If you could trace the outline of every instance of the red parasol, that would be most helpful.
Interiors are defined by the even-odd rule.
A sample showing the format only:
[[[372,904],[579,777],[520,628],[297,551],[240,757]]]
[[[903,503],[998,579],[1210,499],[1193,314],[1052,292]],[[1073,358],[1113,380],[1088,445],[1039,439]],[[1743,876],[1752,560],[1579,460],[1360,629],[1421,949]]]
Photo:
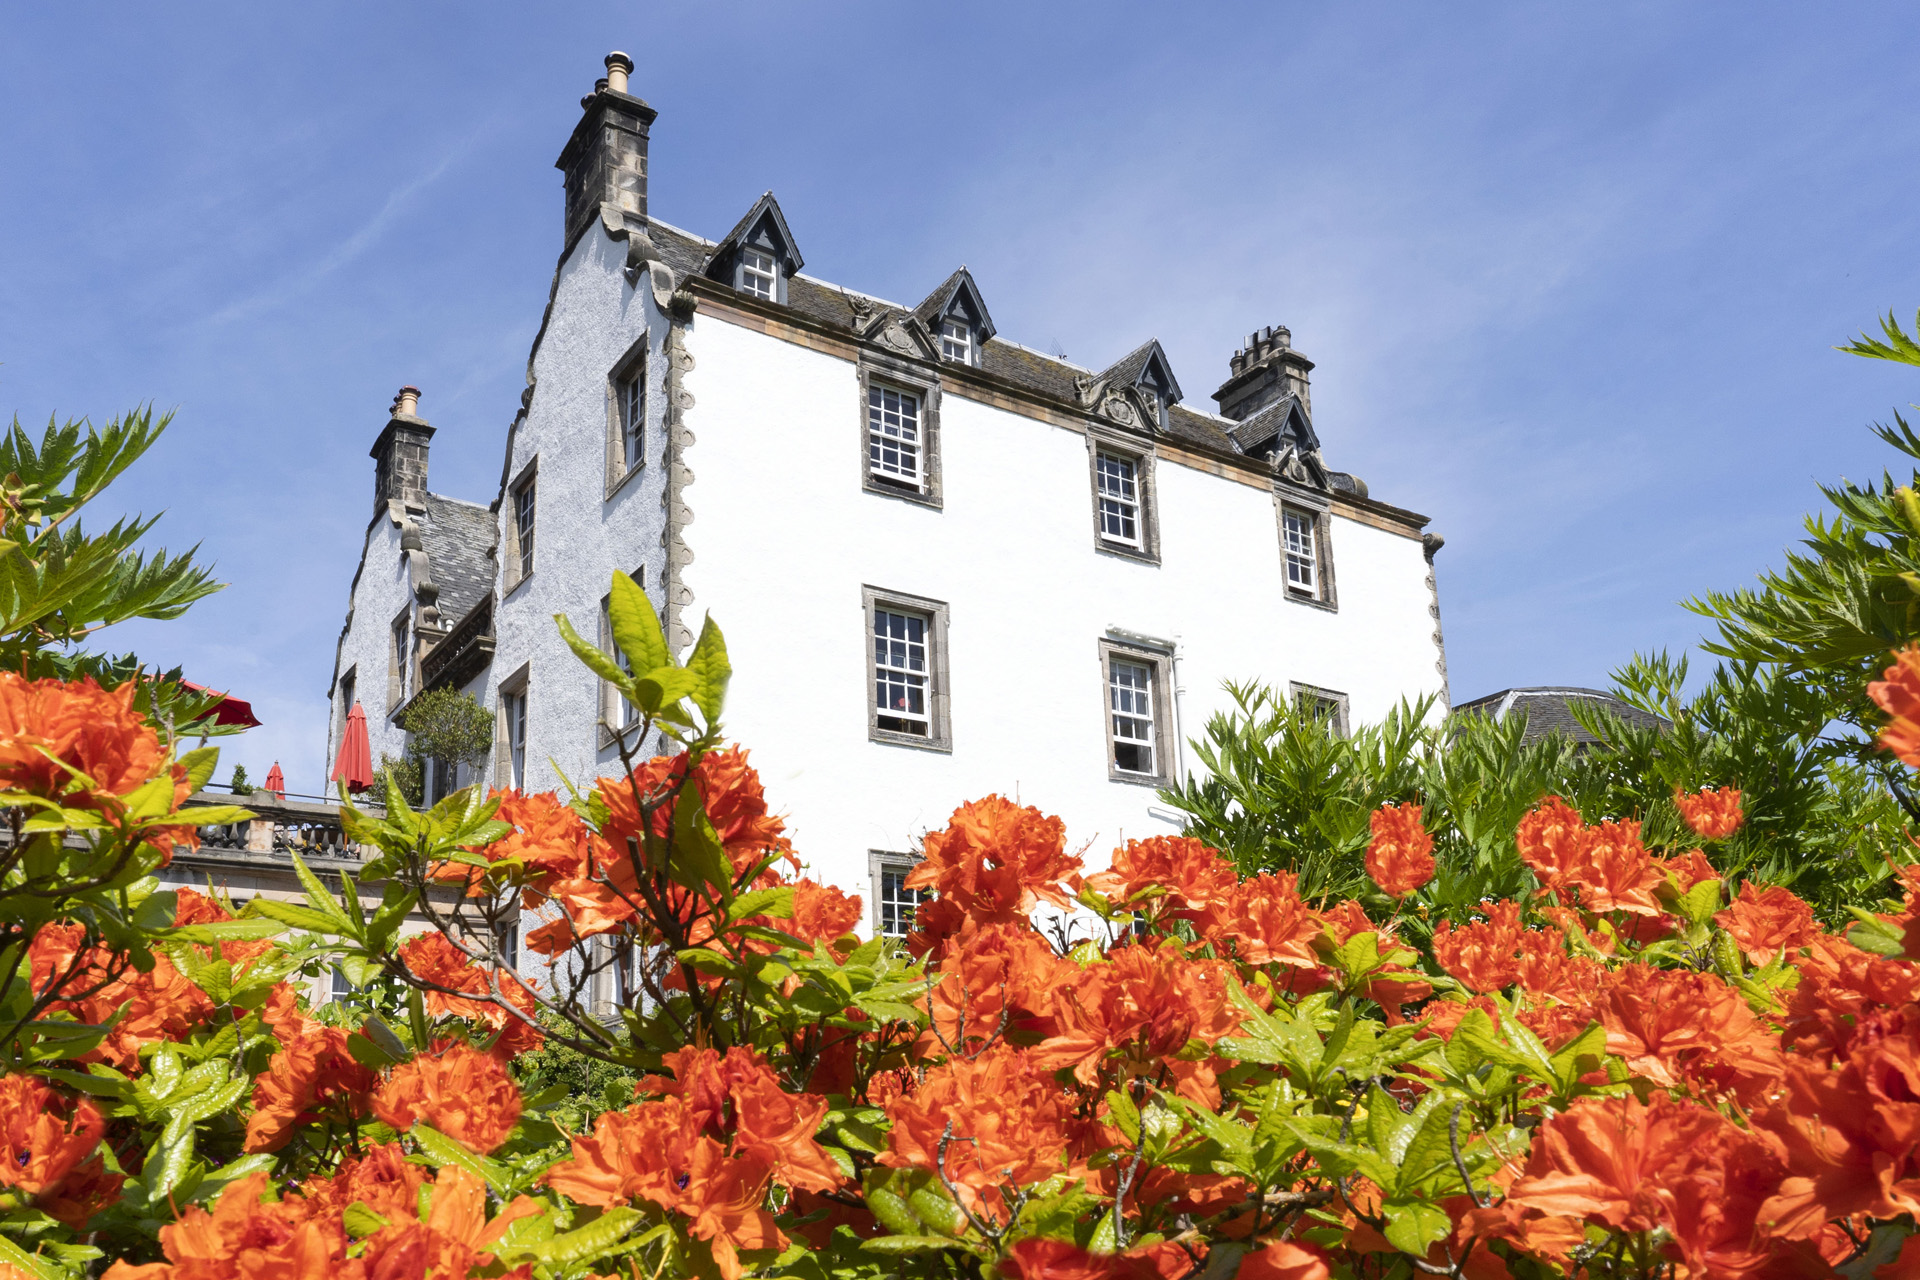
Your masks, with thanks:
[[[332,781],[345,782],[350,791],[358,793],[369,788],[374,780],[369,739],[364,712],[357,700],[349,712],[335,766],[330,776]]]
[[[182,679],[181,686],[195,692],[217,697],[222,700],[202,719],[210,718],[213,723],[223,725],[237,725],[243,727],[259,727],[262,723],[254,716],[249,702],[231,697],[202,685]]]
[[[277,800],[284,800],[286,791],[282,770],[279,762],[275,761],[266,777],[265,790]]]

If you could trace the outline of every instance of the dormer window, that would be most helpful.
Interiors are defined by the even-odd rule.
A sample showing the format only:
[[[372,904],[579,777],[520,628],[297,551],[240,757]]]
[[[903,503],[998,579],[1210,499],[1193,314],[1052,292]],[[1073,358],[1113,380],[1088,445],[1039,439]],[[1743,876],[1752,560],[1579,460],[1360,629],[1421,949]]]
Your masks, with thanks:
[[[941,353],[944,358],[967,364],[972,364],[973,343],[972,328],[963,318],[949,317],[942,322],[940,332]]]
[[[778,293],[778,275],[774,257],[769,253],[748,246],[739,252],[738,287],[741,291],[769,301],[776,300]]]

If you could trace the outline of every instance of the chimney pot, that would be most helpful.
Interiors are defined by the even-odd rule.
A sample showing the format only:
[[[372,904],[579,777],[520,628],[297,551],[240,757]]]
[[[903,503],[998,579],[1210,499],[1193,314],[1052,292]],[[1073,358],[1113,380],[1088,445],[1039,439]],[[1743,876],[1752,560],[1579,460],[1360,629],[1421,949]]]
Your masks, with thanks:
[[[609,75],[603,85],[615,92],[624,94],[628,92],[628,78],[634,67],[632,60],[623,52],[615,51],[608,54],[604,61]]]
[[[421,392],[417,387],[409,385],[401,388],[397,394],[392,409],[394,416],[418,417],[418,402]]]

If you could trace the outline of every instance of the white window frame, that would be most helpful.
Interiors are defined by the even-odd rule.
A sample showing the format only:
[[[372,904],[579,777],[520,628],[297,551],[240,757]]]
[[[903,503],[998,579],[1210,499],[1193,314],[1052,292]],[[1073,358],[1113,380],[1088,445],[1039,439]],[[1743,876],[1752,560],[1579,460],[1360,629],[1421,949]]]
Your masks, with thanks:
[[[937,378],[929,378],[923,368],[876,353],[863,352],[857,367],[859,413],[860,483],[865,492],[937,509],[942,507],[940,424],[941,387]],[[894,396],[909,395],[917,398],[918,474],[910,479],[878,468],[873,455],[876,437],[873,399],[891,392]]]
[[[511,592],[533,575],[538,512],[538,458],[528,462],[508,489],[504,516],[505,536],[504,560],[505,590]]]
[[[1151,443],[1104,428],[1088,428],[1089,481],[1095,550],[1156,565],[1161,561],[1156,493],[1155,456]],[[1102,459],[1131,464],[1134,495],[1132,499],[1134,536],[1116,535],[1108,530],[1108,481],[1102,467]]]
[[[497,701],[497,740],[495,780],[497,786],[524,789],[526,784],[528,734],[530,729],[529,698],[530,667],[523,665],[518,671],[500,683]]]
[[[1109,780],[1158,788],[1171,785],[1172,710],[1168,679],[1172,654],[1140,645],[1102,639],[1099,646],[1102,708]],[[1146,716],[1117,705],[1126,695],[1116,678],[1118,665],[1145,672],[1145,684],[1127,686],[1147,699]],[[1121,748],[1130,743],[1143,743],[1151,753],[1150,768],[1145,771],[1121,765]],[[1122,732],[1122,722],[1143,719],[1147,721],[1147,738]]]
[[[969,365],[974,363],[975,342],[973,336],[973,327],[963,316],[949,315],[941,319],[938,337],[941,355],[946,359]]]
[[[393,619],[389,627],[390,669],[388,710],[389,716],[407,703],[412,686],[412,653],[413,623],[411,605]]]
[[[948,606],[943,602],[869,586],[863,588],[863,621],[864,669],[867,692],[869,740],[950,753],[952,747],[949,707],[947,643]],[[918,673],[882,661],[876,630],[880,613],[921,619],[924,672]],[[922,679],[925,734],[883,725],[882,720],[914,720],[880,704],[881,672],[899,670]]]
[[[1325,715],[1333,723],[1335,735],[1344,739],[1350,735],[1350,702],[1346,693],[1299,682],[1290,682],[1290,695],[1296,706],[1305,699],[1324,711]]]
[[[1332,611],[1337,610],[1337,594],[1331,540],[1331,513],[1324,495],[1306,495],[1290,487],[1275,494],[1282,589],[1288,599]]]
[[[751,245],[742,245],[738,250],[738,289],[747,295],[769,301],[779,301],[780,267],[778,257],[770,250]]]
[[[1100,534],[1103,540],[1137,548],[1144,544],[1141,503],[1140,466],[1136,457],[1095,446],[1096,502],[1099,508]]]
[[[869,473],[880,483],[905,487],[918,492],[924,488],[925,462],[925,433],[922,423],[923,398],[919,392],[873,379],[867,387],[867,428]],[[911,470],[907,468],[905,458],[911,451]],[[892,466],[888,462],[889,449],[895,458]]]
[[[870,900],[873,904],[871,923],[873,936],[903,939],[912,927],[911,919],[903,923],[899,917],[932,898],[929,891],[900,888],[901,899],[889,899],[887,892],[889,877],[905,878],[922,859],[916,854],[874,849],[869,851]]]

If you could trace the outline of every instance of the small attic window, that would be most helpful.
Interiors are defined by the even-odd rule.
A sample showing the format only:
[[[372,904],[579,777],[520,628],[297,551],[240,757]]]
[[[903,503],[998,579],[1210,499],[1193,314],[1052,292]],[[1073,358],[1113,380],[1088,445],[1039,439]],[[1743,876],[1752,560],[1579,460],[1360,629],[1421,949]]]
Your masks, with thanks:
[[[962,317],[950,316],[942,321],[940,328],[941,353],[944,358],[972,365],[974,346],[972,326]]]
[[[750,247],[740,249],[738,257],[738,273],[737,286],[741,291],[770,301],[777,300],[779,277],[774,257],[768,252]]]

